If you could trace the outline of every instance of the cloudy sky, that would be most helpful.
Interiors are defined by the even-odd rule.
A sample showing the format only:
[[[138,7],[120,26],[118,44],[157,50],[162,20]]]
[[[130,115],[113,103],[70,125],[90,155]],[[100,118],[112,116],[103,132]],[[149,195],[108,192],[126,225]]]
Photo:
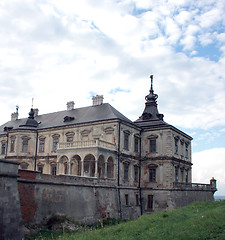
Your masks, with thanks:
[[[0,0],[0,106],[1,112],[0,125],[10,120],[11,113],[19,106],[19,114],[20,118],[27,117],[34,97],[34,107],[39,109],[40,114],[62,110],[66,109],[66,102],[73,100],[76,107],[90,106],[92,95],[99,94],[104,95],[104,101],[109,103],[132,120],[136,120],[142,113],[145,102],[144,98],[148,93],[150,86],[149,74],[154,74],[154,89],[158,96],[159,112],[164,114],[165,121],[175,126],[193,137],[192,147],[193,157],[193,182],[208,183],[212,176],[217,179],[218,189],[217,195],[225,195],[225,13],[225,0],[82,0],[78,1],[68,0]]]

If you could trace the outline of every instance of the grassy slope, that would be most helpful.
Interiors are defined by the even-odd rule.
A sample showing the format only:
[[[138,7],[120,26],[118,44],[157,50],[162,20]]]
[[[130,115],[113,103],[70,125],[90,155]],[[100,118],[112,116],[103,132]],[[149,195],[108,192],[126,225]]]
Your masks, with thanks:
[[[71,234],[64,233],[57,237],[44,237],[44,235],[35,239],[61,239],[68,240],[66,239],[87,240],[121,240],[128,239],[133,240],[158,239],[169,240],[182,239],[186,240],[191,239],[195,240],[200,239],[216,239],[220,240],[225,239],[225,201],[221,201],[219,202],[197,202],[176,210],[164,211],[159,212],[149,215],[144,215],[138,219],[133,221],[130,221],[113,226],[103,228],[99,230],[95,230]]]

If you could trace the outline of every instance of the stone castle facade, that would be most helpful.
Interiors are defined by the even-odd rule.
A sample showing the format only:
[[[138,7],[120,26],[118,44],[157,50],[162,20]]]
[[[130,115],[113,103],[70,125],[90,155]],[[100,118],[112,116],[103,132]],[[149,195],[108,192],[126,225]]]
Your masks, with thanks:
[[[107,103],[103,103],[103,96],[93,96],[93,106],[81,108],[74,108],[74,102],[67,102],[67,110],[38,116],[38,110],[32,108],[27,119],[18,119],[18,111],[12,114],[12,120],[0,126],[0,158],[20,163],[20,169],[36,171],[45,175],[71,176],[80,181],[89,179],[114,189],[113,196],[117,205],[118,215],[126,218],[132,216],[137,217],[144,213],[177,207],[199,200],[214,200],[213,194],[216,190],[216,181],[212,178],[209,184],[200,184],[192,183],[191,137],[163,120],[163,114],[158,113],[157,102],[158,95],[153,92],[153,78],[151,74],[151,87],[149,93],[145,98],[145,108],[140,118],[133,122]]]

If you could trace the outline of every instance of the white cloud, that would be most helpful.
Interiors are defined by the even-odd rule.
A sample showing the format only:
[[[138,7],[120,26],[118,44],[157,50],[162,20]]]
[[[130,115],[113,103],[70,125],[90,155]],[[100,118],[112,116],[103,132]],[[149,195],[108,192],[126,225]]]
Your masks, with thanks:
[[[194,153],[192,158],[193,160],[193,166],[192,168],[193,172],[192,176],[193,180],[193,182],[202,183],[209,183],[209,181],[213,176],[217,181],[217,186],[218,192],[215,194],[220,195],[225,195],[225,170],[224,166],[225,160],[225,148],[213,148],[215,149],[211,149],[196,153]]]
[[[196,44],[200,40],[201,45],[223,43],[223,34],[214,33],[210,30],[219,20],[212,19],[216,11],[221,11],[213,1],[202,3],[195,6],[195,1],[103,1],[99,2],[85,1],[45,1],[37,2],[25,0],[21,2],[1,1],[0,52],[1,95],[0,100],[1,106],[7,104],[6,113],[1,119],[2,123],[9,119],[11,112],[15,110],[15,105],[20,104],[20,116],[26,117],[29,110],[31,97],[35,97],[35,102],[41,113],[60,110],[64,108],[67,99],[76,101],[76,106],[91,105],[91,99],[87,100],[91,91],[106,95],[105,101],[110,101],[125,114],[134,120],[138,118],[144,108],[144,96],[148,93],[149,87],[148,74],[155,74],[154,82],[155,92],[159,94],[159,109],[165,116],[166,121],[177,126],[188,128],[206,128],[224,125],[225,113],[220,110],[224,108],[225,85],[223,72],[225,61],[222,56],[218,62],[213,62],[197,55]],[[123,94],[119,93],[115,95],[109,94],[110,90],[118,87],[130,90],[121,102]],[[184,53],[177,53],[176,48],[180,43],[190,54],[190,58]],[[199,24],[208,14],[210,23],[206,24],[203,31]],[[136,8],[137,14],[131,14]],[[6,104],[6,99],[10,99]]]

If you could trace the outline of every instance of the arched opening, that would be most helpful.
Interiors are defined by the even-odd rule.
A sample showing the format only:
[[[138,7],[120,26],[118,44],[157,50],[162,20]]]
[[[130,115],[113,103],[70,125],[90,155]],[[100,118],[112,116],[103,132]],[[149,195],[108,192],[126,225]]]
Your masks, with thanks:
[[[100,155],[98,159],[98,177],[100,178],[104,178],[105,176],[105,160],[103,155]]]
[[[74,175],[81,176],[81,159],[79,155],[74,155],[71,160],[71,175]]]
[[[89,154],[85,156],[84,161],[84,176],[93,177],[95,176],[95,157],[91,154]]]
[[[112,157],[109,157],[107,161],[107,178],[114,178],[114,162]]]
[[[59,166],[58,173],[61,174],[69,174],[68,162],[69,162],[67,157],[66,156],[62,156],[59,161]]]

